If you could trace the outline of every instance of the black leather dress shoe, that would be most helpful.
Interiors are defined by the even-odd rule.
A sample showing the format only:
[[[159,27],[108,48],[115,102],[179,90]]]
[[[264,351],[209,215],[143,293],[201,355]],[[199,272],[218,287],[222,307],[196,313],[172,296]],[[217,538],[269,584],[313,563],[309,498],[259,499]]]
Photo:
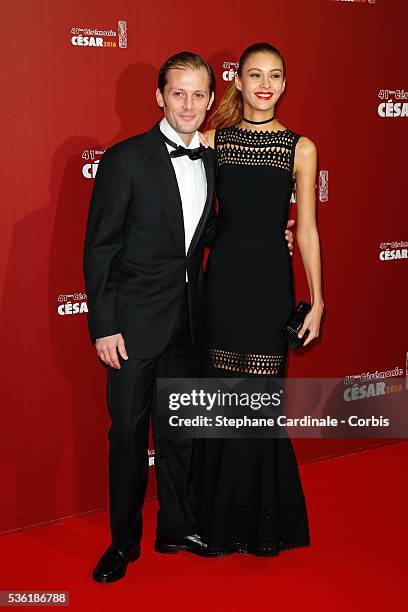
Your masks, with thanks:
[[[104,583],[113,582],[120,579],[125,576],[128,563],[133,562],[139,558],[141,550],[139,544],[133,547],[121,548],[115,548],[111,544],[100,559],[93,571],[93,578],[95,581]]]
[[[154,550],[159,553],[172,554],[178,553],[180,550],[190,552],[197,555],[205,557],[209,557],[224,556],[225,553],[210,549],[201,539],[199,535],[196,534],[192,535],[186,536],[176,540],[161,537],[155,541]]]

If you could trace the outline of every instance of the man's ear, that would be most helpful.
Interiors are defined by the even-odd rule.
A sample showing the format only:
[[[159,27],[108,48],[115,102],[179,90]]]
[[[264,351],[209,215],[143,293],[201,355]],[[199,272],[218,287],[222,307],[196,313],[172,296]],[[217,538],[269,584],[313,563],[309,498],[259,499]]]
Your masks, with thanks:
[[[210,110],[211,107],[214,101],[215,94],[213,93],[215,92],[212,92],[210,98],[209,102],[207,106],[207,111]]]
[[[159,88],[157,88],[156,93],[156,98],[158,105],[162,108],[164,108],[165,104],[163,96]]]

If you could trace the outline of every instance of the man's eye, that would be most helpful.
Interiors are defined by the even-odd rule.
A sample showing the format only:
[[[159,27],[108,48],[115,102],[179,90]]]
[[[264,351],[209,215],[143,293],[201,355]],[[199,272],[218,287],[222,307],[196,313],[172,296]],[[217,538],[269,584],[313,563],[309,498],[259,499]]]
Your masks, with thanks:
[[[178,97],[180,97],[182,94],[182,92],[175,92],[174,95]]]
[[[196,96],[200,98],[204,98],[204,94],[200,93],[197,93]]]

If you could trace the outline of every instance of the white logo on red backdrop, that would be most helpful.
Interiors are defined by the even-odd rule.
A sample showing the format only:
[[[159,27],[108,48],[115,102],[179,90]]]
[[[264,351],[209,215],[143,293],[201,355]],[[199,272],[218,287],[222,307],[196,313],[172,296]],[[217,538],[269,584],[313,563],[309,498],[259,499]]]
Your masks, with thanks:
[[[387,90],[379,90],[378,97],[383,101],[378,104],[378,115],[383,118],[387,117],[408,117],[408,91],[401,89],[391,90],[385,89]]]
[[[225,81],[232,81],[237,72],[239,66],[239,62],[237,61],[224,61],[222,64],[222,79]]]
[[[379,259],[384,262],[399,259],[408,259],[408,242],[400,241],[395,241],[389,242],[380,243],[380,248]]]
[[[86,313],[88,312],[87,299],[86,293],[78,292],[71,294],[60,294],[57,299],[58,304],[57,310],[58,314],[62,316],[69,315],[76,315]]]
[[[108,29],[104,30],[96,28],[87,28],[71,27],[71,44],[74,46],[108,48],[127,48],[127,21],[119,19],[117,29]]]
[[[154,466],[155,460],[155,453],[154,449],[148,449],[148,462],[149,466]]]
[[[360,382],[364,382],[390,378],[403,375],[404,371],[403,368],[397,366],[392,370],[380,371],[376,370],[375,372],[364,372],[360,374],[356,375],[349,375],[344,378],[344,385],[356,384]]]
[[[408,352],[406,352],[405,369],[406,385],[406,389],[408,392]]]
[[[331,1],[345,2],[349,2],[363,4],[375,4],[376,0],[333,0]]]
[[[393,369],[384,371],[366,372],[356,375],[345,376],[344,383],[346,387],[343,396],[346,401],[354,401],[387,394],[403,392],[403,386],[395,383],[388,384],[386,379],[403,376],[404,372],[403,368],[397,366]],[[406,355],[406,387],[408,384],[408,352]]]
[[[318,182],[319,180],[318,189],[318,198],[320,202],[327,202],[328,200],[328,171],[326,170],[320,170],[319,173],[319,177]]]
[[[82,152],[81,158],[87,162],[82,165],[82,174],[84,178],[89,179],[94,179],[97,171],[99,162],[101,157],[105,151],[103,150],[87,149]]]

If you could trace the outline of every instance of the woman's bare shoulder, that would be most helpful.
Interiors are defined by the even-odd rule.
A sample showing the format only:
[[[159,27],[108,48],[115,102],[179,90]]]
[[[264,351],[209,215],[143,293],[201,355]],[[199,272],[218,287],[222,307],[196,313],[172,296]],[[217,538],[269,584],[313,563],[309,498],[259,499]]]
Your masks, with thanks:
[[[306,136],[300,136],[297,143],[297,150],[301,155],[306,157],[315,155],[316,151],[316,146],[314,142],[309,138]]]
[[[208,140],[211,147],[211,148],[215,148],[215,129],[211,129],[204,132],[204,135],[207,139]]]

